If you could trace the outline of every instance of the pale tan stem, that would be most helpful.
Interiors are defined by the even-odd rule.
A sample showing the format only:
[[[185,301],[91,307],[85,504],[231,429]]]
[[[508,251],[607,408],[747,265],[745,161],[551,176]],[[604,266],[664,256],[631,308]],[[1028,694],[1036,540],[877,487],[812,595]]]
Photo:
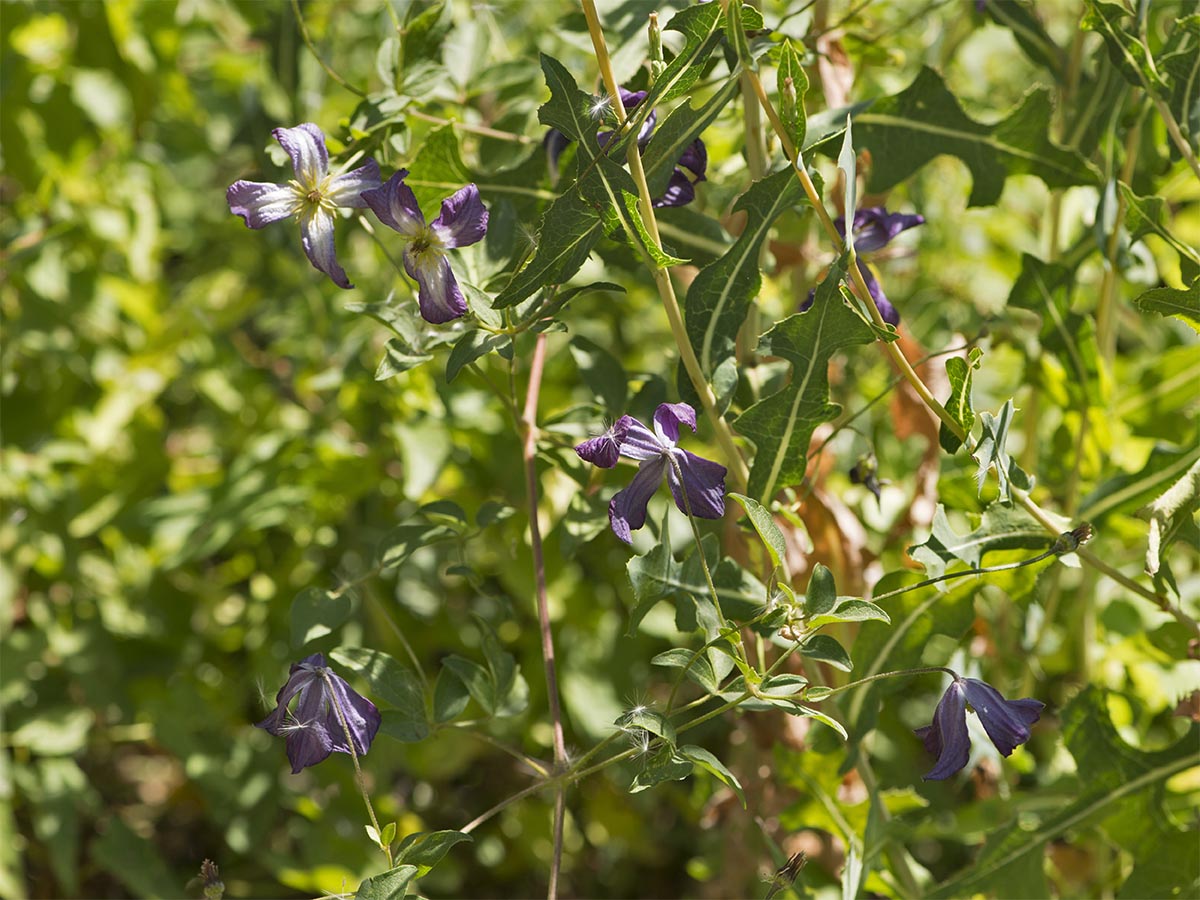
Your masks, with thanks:
[[[700,400],[706,416],[714,426],[717,441],[728,466],[734,490],[744,491],[748,480],[748,467],[735,441],[732,429],[718,408],[716,395],[704,374],[687,334],[679,304],[667,269],[650,260],[649,265],[686,372]],[[620,125],[625,126],[626,114],[595,5],[594,0],[581,0],[603,82]],[[636,142],[631,142],[627,154],[630,173],[638,189],[640,213],[649,235],[660,250],[662,245],[649,188]]]

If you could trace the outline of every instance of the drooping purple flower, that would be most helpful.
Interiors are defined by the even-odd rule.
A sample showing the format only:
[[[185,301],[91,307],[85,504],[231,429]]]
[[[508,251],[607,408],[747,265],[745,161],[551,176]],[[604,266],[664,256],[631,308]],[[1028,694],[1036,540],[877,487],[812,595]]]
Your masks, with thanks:
[[[375,160],[369,160],[361,167],[343,174],[331,175],[324,133],[316,124],[304,123],[293,128],[277,128],[271,133],[291,157],[295,178],[285,184],[262,183],[239,180],[227,189],[227,202],[232,213],[242,217],[248,227],[258,229],[272,222],[293,216],[299,218],[303,248],[313,266],[328,275],[335,284],[346,289],[353,287],[337,260],[334,239],[335,207],[361,208],[366,205],[361,196],[362,192],[380,186],[380,172]]]
[[[915,730],[915,734],[923,740],[926,750],[938,759],[934,768],[924,776],[923,780],[944,780],[965,767],[969,759],[970,743],[966,717],[968,705],[978,716],[990,739],[1003,756],[1008,757],[1016,747],[1030,738],[1030,727],[1037,721],[1045,704],[1035,699],[1006,700],[995,688],[983,681],[955,676],[939,703],[932,724]]]
[[[652,205],[657,208],[683,206],[695,199],[694,184],[706,180],[707,154],[705,146],[700,138],[696,138],[684,151],[674,168],[663,194],[652,200]],[[551,128],[543,141],[546,151],[552,180],[557,180],[559,157],[571,140],[558,130]],[[650,141],[657,119],[657,111],[651,110],[641,127],[638,136],[639,153],[644,152]],[[618,87],[624,108],[628,113],[642,103],[647,95],[647,91],[629,91],[622,87]],[[605,131],[597,134],[597,141],[601,148],[606,148],[614,136],[613,132]]]
[[[924,217],[918,214],[888,213],[885,207],[869,207],[856,211],[853,222],[854,241],[856,254],[868,253],[881,249],[902,232],[925,222]],[[898,327],[900,319],[898,312],[888,299],[869,267],[859,255],[856,262],[868,289],[885,322]],[[845,237],[845,217],[838,217],[834,223],[839,233]],[[811,307],[816,293],[811,292],[800,308],[801,313]]]
[[[368,751],[381,723],[381,716],[374,704],[354,691],[346,681],[326,667],[323,655],[316,653],[291,666],[288,680],[276,695],[276,708],[256,726],[276,736],[285,736],[287,753],[294,774],[325,759],[333,752],[351,753],[342,722],[343,717],[353,740],[355,755],[362,756]],[[294,711],[289,704],[299,695]]]
[[[702,518],[717,519],[724,515],[725,467],[677,447],[680,423],[696,430],[696,412],[686,403],[663,403],[657,409],[653,418],[653,431],[631,416],[624,416],[602,435],[579,444],[575,449],[581,458],[602,468],[613,468],[620,456],[639,461],[639,469],[630,484],[613,497],[609,506],[610,525],[617,537],[628,544],[632,542],[632,532],[645,524],[648,503],[665,476],[678,509]]]
[[[440,214],[432,223],[427,224],[411,189],[403,182],[409,171],[403,169],[396,172],[383,186],[364,192],[361,196],[382,222],[406,238],[403,259],[405,270],[418,282],[418,300],[422,316],[430,323],[440,324],[462,316],[467,312],[467,305],[449,263],[447,250],[477,243],[486,233],[489,215],[474,184],[467,184],[442,202]]]

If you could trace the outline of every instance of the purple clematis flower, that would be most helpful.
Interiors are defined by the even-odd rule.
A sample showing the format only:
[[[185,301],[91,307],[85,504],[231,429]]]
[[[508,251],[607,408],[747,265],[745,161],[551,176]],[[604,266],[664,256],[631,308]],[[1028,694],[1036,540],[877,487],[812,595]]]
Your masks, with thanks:
[[[286,736],[286,747],[293,774],[322,761],[335,751],[346,753],[352,752],[345,736],[347,727],[354,743],[354,753],[360,757],[368,751],[381,723],[381,715],[372,702],[355,692],[346,681],[327,668],[322,654],[316,653],[291,666],[288,680],[276,696],[276,707],[268,717],[255,725],[276,736]],[[294,710],[289,710],[289,704],[299,694],[299,699]]]
[[[924,217],[918,214],[888,213],[885,207],[870,207],[856,211],[853,222],[854,240],[856,254],[868,253],[881,249],[902,232],[925,222]],[[894,326],[898,326],[900,319],[898,312],[888,299],[867,264],[859,257],[856,262],[869,291],[885,321]],[[845,236],[845,217],[838,217],[834,223],[840,235]],[[801,313],[810,308],[814,300],[815,291],[810,293],[800,308]]]
[[[695,199],[694,184],[706,180],[707,158],[706,148],[701,139],[697,137],[685,150],[676,164],[663,194],[652,200],[652,205],[657,208],[683,206]],[[559,156],[572,141],[556,129],[551,128],[543,141],[547,154],[548,163],[553,180],[557,180]],[[639,153],[644,152],[648,145],[657,121],[657,113],[653,109],[643,123],[638,135]],[[643,102],[647,95],[647,91],[629,91],[619,86],[623,106],[627,113]],[[613,138],[614,132],[599,132],[596,140],[603,149]]]
[[[486,233],[489,215],[474,184],[468,184],[443,201],[439,217],[427,225],[412,190],[403,181],[409,172],[403,169],[396,172],[383,186],[364,192],[361,196],[383,223],[403,236],[406,242],[403,257],[405,271],[418,282],[418,300],[422,316],[430,323],[440,324],[462,316],[467,312],[467,305],[451,268],[446,250],[477,243]]]
[[[613,468],[621,455],[640,462],[639,470],[629,485],[614,496],[609,505],[610,524],[616,536],[629,545],[632,541],[631,532],[644,526],[649,501],[665,476],[679,510],[702,518],[717,519],[724,515],[725,467],[677,447],[680,423],[696,430],[696,412],[686,403],[663,403],[655,411],[653,431],[631,416],[624,416],[602,435],[577,445],[575,450],[581,458],[602,468]]]
[[[943,780],[965,767],[969,758],[970,744],[966,716],[968,706],[975,711],[990,739],[1003,756],[1008,757],[1016,747],[1029,739],[1031,725],[1037,721],[1045,704],[1035,699],[1006,700],[994,687],[978,679],[955,677],[936,708],[932,724],[915,730],[915,734],[922,739],[928,752],[938,758],[934,768],[924,776],[923,780]]]
[[[380,171],[374,159],[354,171],[336,175],[330,173],[324,133],[313,123],[304,123],[293,128],[277,128],[271,133],[291,157],[295,178],[285,184],[262,183],[239,180],[227,189],[227,201],[231,212],[242,217],[248,227],[258,229],[272,222],[293,216],[299,217],[304,250],[313,266],[328,275],[335,284],[346,289],[353,287],[336,258],[334,231],[335,207],[361,208],[366,205],[361,196],[362,192],[380,186]]]

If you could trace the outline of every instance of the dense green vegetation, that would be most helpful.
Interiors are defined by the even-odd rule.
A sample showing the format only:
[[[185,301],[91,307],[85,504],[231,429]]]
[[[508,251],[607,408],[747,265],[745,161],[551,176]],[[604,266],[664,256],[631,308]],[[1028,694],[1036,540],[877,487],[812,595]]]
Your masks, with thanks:
[[[217,862],[225,896],[540,896],[621,897],[867,896],[1184,897],[1198,893],[1200,392],[1200,17],[1189,2],[944,2],[604,3],[589,35],[586,3],[212,0],[28,2],[1,7],[0,494],[0,897],[200,897],[202,860]],[[409,243],[362,209],[336,218],[337,256],[356,288],[343,291],[307,261],[295,219],[250,231],[225,202],[234,181],[287,182],[292,164],[270,133],[307,122],[322,128],[335,166],[378,161],[384,181],[400,168],[430,221],[444,198],[473,182],[489,213],[486,238],[448,254],[471,312],[447,324],[424,322],[401,258]],[[689,519],[661,488],[630,548],[611,531],[607,506],[636,470],[592,467],[572,448],[630,414],[647,424],[661,402],[695,406],[698,433],[681,428],[679,447],[727,466],[725,517]],[[292,665],[318,652],[384,715],[361,769],[387,853],[363,830],[370,821],[347,753],[290,775],[284,740],[259,729]],[[950,681],[933,670],[838,691],[860,677],[940,666],[1046,706],[1006,760],[970,713],[972,762],[942,781],[915,730],[930,723]],[[830,217],[878,207],[924,217],[880,245],[854,235],[901,323],[887,327],[787,161],[793,141]],[[651,92],[632,128],[656,114],[638,178],[633,128],[621,130],[595,44],[602,34],[621,85]],[[547,691],[525,448],[533,457],[557,691]],[[647,210],[698,135],[708,159],[691,204]],[[684,307],[680,333],[663,310],[666,284]],[[543,142],[551,125],[571,141],[552,163]],[[776,876],[799,851],[808,856],[792,887]],[[665,53],[656,59],[646,14],[657,11]],[[556,747],[553,693],[560,697],[564,747]],[[941,422],[913,383],[945,405]]]

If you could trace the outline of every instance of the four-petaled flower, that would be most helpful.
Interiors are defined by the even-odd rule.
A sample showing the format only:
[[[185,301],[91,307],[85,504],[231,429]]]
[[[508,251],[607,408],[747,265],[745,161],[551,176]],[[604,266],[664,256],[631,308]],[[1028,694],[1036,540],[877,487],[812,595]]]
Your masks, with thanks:
[[[381,716],[374,704],[354,691],[345,680],[327,668],[322,654],[316,653],[291,666],[288,680],[276,695],[276,708],[256,726],[276,736],[286,736],[286,748],[293,774],[322,761],[333,752],[351,753],[346,737],[347,728],[353,740],[355,755],[362,756],[368,751],[381,723]],[[299,699],[294,710],[289,710],[289,704],[299,694]]]
[[[432,223],[427,224],[412,191],[403,181],[409,172],[403,169],[396,172],[383,186],[364,192],[361,196],[383,223],[403,236],[406,242],[403,254],[405,270],[418,282],[418,300],[422,316],[430,323],[444,323],[467,313],[467,305],[451,268],[446,250],[476,243],[485,236],[489,215],[474,184],[468,184],[442,202],[440,214]]]
[[[313,266],[326,274],[340,287],[347,289],[353,287],[336,257],[334,235],[335,207],[363,208],[366,204],[361,192],[380,186],[380,172],[375,160],[369,160],[360,168],[338,175],[331,174],[324,134],[316,124],[304,123],[293,128],[277,128],[271,133],[291,157],[295,178],[284,184],[261,183],[239,180],[227,189],[227,201],[231,212],[242,217],[248,227],[258,229],[272,222],[293,216],[299,218],[303,248]]]
[[[628,544],[632,542],[631,532],[644,526],[649,501],[665,476],[679,510],[702,518],[717,519],[724,515],[725,467],[677,447],[680,423],[696,430],[696,412],[686,403],[663,404],[656,408],[653,431],[631,416],[625,415],[602,435],[579,444],[575,449],[581,458],[603,468],[615,467],[620,455],[640,462],[639,470],[629,485],[614,496],[609,505],[610,524],[617,537]]]
[[[701,138],[696,138],[685,149],[677,161],[663,194],[653,200],[652,205],[657,208],[683,206],[695,199],[694,184],[706,180],[707,158],[706,148]],[[552,179],[557,180],[558,159],[571,140],[556,129],[551,128],[544,140]],[[643,153],[648,145],[657,121],[657,112],[652,110],[640,127],[638,138],[639,153]],[[629,91],[619,86],[621,100],[626,112],[630,112],[642,103],[647,95],[647,91]],[[614,132],[599,132],[596,140],[602,148],[607,147],[613,136]]]
[[[975,711],[993,744],[1006,757],[1030,737],[1030,726],[1038,720],[1045,704],[1035,699],[1006,700],[993,686],[976,679],[955,677],[936,708],[932,724],[915,730],[915,734],[923,740],[926,750],[938,759],[934,767],[923,780],[943,780],[965,767],[969,759],[970,745],[966,716],[968,706]]]
[[[885,207],[870,207],[856,211],[853,222],[854,241],[858,267],[883,319],[893,326],[898,326],[900,319],[898,312],[888,299],[869,267],[863,260],[860,254],[873,252],[882,248],[903,231],[925,223],[924,217],[918,214],[888,213]],[[839,234],[845,237],[845,217],[839,217],[834,221]],[[815,292],[811,292],[799,310],[806,311],[813,303]]]

